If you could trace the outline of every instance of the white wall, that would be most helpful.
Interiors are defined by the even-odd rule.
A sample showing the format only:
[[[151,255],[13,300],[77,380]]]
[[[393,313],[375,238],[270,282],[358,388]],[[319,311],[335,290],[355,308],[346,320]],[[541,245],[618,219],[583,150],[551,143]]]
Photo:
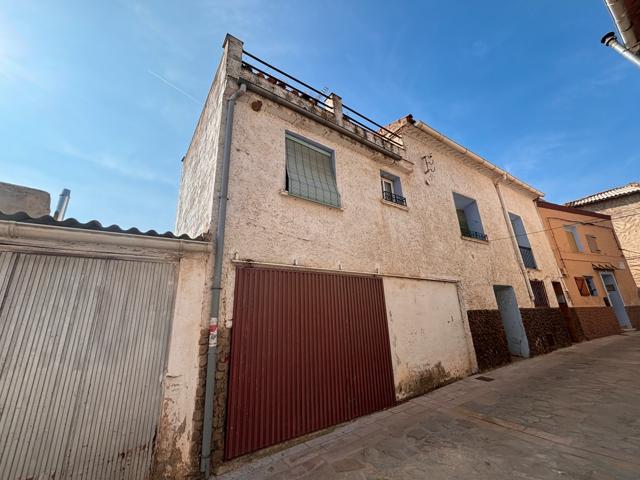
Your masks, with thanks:
[[[459,301],[456,283],[386,277],[383,280],[389,328],[396,395],[400,399],[422,393],[450,380],[466,376],[476,369],[475,357],[471,337]]]

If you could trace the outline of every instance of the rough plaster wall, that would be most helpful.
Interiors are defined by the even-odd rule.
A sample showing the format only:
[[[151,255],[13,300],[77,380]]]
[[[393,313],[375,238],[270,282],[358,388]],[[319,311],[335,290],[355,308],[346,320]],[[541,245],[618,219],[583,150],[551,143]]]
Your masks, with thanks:
[[[640,306],[627,306],[626,308],[631,324],[635,329],[640,330]]]
[[[240,258],[290,264],[296,259],[300,265],[337,269],[340,263],[343,269],[373,272],[378,266],[382,272],[418,276],[432,275],[459,278],[463,283],[465,302],[471,309],[496,308],[492,284],[514,285],[520,306],[532,305],[512,248],[502,242],[479,242],[461,238],[452,197],[453,190],[477,199],[484,227],[490,238],[507,237],[509,233],[491,179],[437,149],[437,142],[427,144],[415,139],[406,139],[409,159],[418,164],[412,175],[387,164],[387,159],[356,143],[262,98],[263,108],[255,113],[248,105],[258,97],[247,93],[238,101],[234,126],[226,249],[228,257],[237,252]],[[284,134],[288,129],[336,150],[337,180],[344,209],[334,209],[283,194],[285,175]],[[384,204],[380,200],[379,173],[381,169],[400,176],[408,204],[408,211]],[[425,185],[425,177],[419,166],[420,156],[434,152],[437,170],[431,185]]]
[[[165,390],[157,438],[155,459],[152,479],[159,479],[199,477],[199,456],[202,437],[202,422],[204,395],[203,357],[206,361],[206,351],[208,343],[207,312],[209,299],[208,294],[207,256],[203,254],[183,258],[180,263],[176,300],[165,382]]]
[[[631,195],[599,202],[596,204],[588,205],[581,208],[609,215],[613,217],[612,221],[622,248],[626,249],[625,254],[637,287],[640,288],[640,252],[640,233],[640,193],[636,193]]]
[[[11,214],[19,212],[24,212],[33,217],[38,217],[45,216],[50,214],[50,194],[44,191],[8,183],[0,182],[0,211],[4,213]]]
[[[187,234],[194,237],[209,231],[212,220],[214,189],[216,181],[218,157],[222,150],[223,131],[224,97],[227,85],[226,64],[226,55],[223,56],[217,71],[187,153],[183,161],[181,182],[180,186],[175,229],[176,234]]]
[[[465,328],[463,315],[460,308],[456,284],[449,283],[385,277],[383,280],[391,346],[392,360],[397,399],[419,395],[453,379],[464,377],[471,373],[474,368],[473,349],[470,336]]]

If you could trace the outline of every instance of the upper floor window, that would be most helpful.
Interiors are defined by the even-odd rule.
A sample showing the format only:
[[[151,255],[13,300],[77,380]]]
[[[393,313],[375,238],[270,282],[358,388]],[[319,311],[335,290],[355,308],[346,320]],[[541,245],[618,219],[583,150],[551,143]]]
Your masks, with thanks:
[[[590,250],[593,253],[601,253],[601,251],[597,243],[596,237],[592,235],[586,235],[587,242]]]
[[[286,188],[289,194],[295,196],[336,207],[340,207],[340,197],[337,187],[334,156],[333,151],[322,146],[287,132],[285,139],[286,145]]]
[[[453,193],[454,202],[460,229],[462,235],[466,237],[487,241],[487,236],[484,231],[477,204],[475,200],[456,193]]]
[[[530,243],[521,217],[513,213],[509,213],[509,216],[523,262],[527,268],[536,269],[537,267]]]
[[[565,232],[569,245],[572,251],[577,252],[583,252],[584,250],[578,234],[577,229],[575,225],[567,225],[563,227]]]
[[[400,179],[399,177],[383,171],[381,171],[380,175],[382,194],[382,198],[387,201],[401,205],[406,206],[406,198],[402,194],[402,189]]]
[[[583,277],[575,277],[576,284],[581,296],[597,296],[598,294],[596,286],[592,276],[585,276]]]

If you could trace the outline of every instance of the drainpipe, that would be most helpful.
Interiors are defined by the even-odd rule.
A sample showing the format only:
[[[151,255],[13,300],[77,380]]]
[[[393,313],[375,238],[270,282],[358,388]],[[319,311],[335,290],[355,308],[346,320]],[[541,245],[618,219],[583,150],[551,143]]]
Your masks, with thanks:
[[[638,67],[640,67],[640,57],[632,52],[623,45],[618,42],[616,36],[614,32],[609,32],[601,39],[601,43],[611,48],[625,58],[634,64]]]
[[[201,465],[201,471],[205,473],[206,479],[210,475],[211,440],[213,423],[213,412],[217,348],[217,331],[220,303],[222,276],[222,266],[228,189],[233,119],[236,99],[246,92],[246,87],[243,83],[239,89],[230,96],[227,102],[221,183],[219,199],[219,207],[215,240],[215,251],[209,334],[209,344],[207,356],[207,367],[206,376]]]
[[[502,193],[499,185],[500,181],[506,180],[506,174],[503,174],[503,176],[494,182],[494,186],[498,195],[502,210],[509,233],[513,249],[514,249],[519,266],[525,280],[525,284],[530,298],[534,302],[534,294],[529,279],[526,268],[522,259],[516,237]]]

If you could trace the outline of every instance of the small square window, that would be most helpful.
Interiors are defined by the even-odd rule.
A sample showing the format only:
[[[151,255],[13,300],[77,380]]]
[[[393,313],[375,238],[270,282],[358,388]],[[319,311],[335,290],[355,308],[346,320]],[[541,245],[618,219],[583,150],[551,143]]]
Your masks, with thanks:
[[[406,198],[402,194],[402,189],[400,179],[399,177],[383,171],[381,171],[380,176],[382,195],[382,199],[399,205],[406,206]]]
[[[530,280],[530,284],[534,295],[534,307],[549,307],[549,303],[544,282],[540,280]]]
[[[563,226],[571,251],[576,252],[583,252],[584,250],[578,234],[576,226],[572,225]]]
[[[590,250],[593,253],[600,253],[601,251],[597,243],[596,237],[592,235],[586,235],[587,242]]]
[[[590,297],[591,296],[598,296],[598,293],[593,277],[589,276],[585,276],[585,281],[589,290]]]

